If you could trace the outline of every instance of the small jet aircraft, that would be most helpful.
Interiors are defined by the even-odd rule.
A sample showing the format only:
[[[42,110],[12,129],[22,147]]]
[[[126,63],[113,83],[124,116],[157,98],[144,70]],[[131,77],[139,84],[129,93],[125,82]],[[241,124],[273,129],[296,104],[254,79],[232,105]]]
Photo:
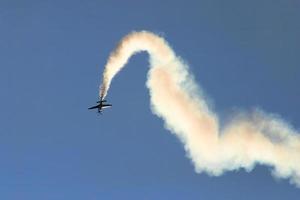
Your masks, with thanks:
[[[98,113],[102,114],[102,110],[103,108],[107,108],[112,106],[111,104],[107,104],[103,103],[107,101],[106,100],[102,100],[102,97],[100,101],[97,101],[98,105],[88,108],[89,109],[98,109]]]

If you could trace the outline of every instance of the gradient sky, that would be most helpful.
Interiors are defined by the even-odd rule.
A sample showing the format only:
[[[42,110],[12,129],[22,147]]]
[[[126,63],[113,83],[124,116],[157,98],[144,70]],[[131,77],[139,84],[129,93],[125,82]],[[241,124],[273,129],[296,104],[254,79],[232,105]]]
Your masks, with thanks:
[[[146,53],[134,56],[123,71],[114,80],[107,98],[114,108],[105,111],[103,117],[87,110],[97,99],[102,70],[110,52],[121,38],[132,30],[149,30],[163,35],[177,53],[190,65],[192,73],[207,95],[215,111],[224,119],[239,110],[250,111],[257,107],[269,113],[277,114],[287,121],[296,129],[300,130],[300,78],[300,22],[300,2],[296,0],[254,0],[250,1],[230,0],[161,1],[157,0],[148,1],[134,0],[127,1],[75,0],[50,0],[40,1],[0,0],[0,102],[0,199],[10,200],[121,199],[203,199],[207,200],[224,199],[273,199],[299,199],[300,190],[286,180],[277,180],[273,178],[268,167],[258,166],[249,173],[242,170],[227,173],[220,177],[211,177],[205,174],[196,174],[193,166],[185,154],[182,144],[174,135],[164,129],[162,120],[153,115],[149,107],[149,95],[145,85],[148,66]]]

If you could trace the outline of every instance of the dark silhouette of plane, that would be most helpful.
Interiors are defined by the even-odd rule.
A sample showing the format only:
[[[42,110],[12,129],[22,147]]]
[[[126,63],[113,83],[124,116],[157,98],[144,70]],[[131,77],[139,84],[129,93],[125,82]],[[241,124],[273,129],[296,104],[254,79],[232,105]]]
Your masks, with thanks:
[[[107,104],[103,103],[107,101],[106,100],[102,100],[102,97],[100,101],[97,101],[98,105],[88,108],[89,109],[98,109],[98,113],[102,114],[102,110],[103,108],[107,108],[112,106],[111,104]]]

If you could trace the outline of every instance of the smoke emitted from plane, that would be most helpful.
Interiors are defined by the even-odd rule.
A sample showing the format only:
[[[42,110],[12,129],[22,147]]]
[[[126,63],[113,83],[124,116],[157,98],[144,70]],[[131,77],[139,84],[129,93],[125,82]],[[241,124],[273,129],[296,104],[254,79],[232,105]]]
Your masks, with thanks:
[[[228,122],[224,126],[220,127],[218,116],[210,108],[200,89],[195,82],[192,75],[188,72],[188,67],[174,52],[165,40],[161,37],[150,32],[144,31],[139,32],[132,32],[123,38],[111,54],[105,67],[103,75],[103,80],[100,90],[99,95],[104,98],[107,94],[112,80],[117,73],[124,67],[131,56],[139,52],[144,51],[149,52],[150,69],[148,75],[147,86],[150,92],[151,106],[153,113],[164,120],[165,127],[177,136],[182,142],[189,158],[191,159],[198,173],[205,172],[211,175],[218,176],[229,170],[235,170],[243,168],[249,171],[257,164],[261,164],[270,166],[273,176],[281,178],[287,178],[294,184],[300,187],[300,135],[290,125],[274,115],[267,114],[259,110],[249,113],[241,113],[236,115]]]

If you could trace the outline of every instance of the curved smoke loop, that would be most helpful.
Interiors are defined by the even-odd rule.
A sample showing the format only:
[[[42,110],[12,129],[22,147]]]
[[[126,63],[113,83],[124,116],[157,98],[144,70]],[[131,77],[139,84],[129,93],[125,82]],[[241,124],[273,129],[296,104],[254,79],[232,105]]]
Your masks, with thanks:
[[[99,94],[103,99],[107,94],[112,80],[117,73],[124,67],[131,56],[142,51],[148,51],[150,58],[150,68],[147,83],[150,92],[151,106],[153,113],[162,118],[165,122],[166,128],[180,138],[189,157],[192,161],[195,167],[196,172],[206,172],[212,175],[219,175],[228,170],[232,170],[243,168],[250,171],[256,163],[267,165],[272,167],[272,172],[274,176],[284,178],[289,178],[291,182],[300,187],[300,139],[299,134],[283,121],[270,115],[265,114],[261,111],[257,111],[253,114],[249,115],[245,114],[238,115],[221,130],[220,129],[217,115],[210,110],[203,95],[199,94],[199,89],[194,81],[192,76],[188,71],[188,67],[180,58],[176,56],[172,49],[164,39],[150,32],[144,31],[139,32],[133,32],[124,37],[110,56],[104,70],[102,83]]]

